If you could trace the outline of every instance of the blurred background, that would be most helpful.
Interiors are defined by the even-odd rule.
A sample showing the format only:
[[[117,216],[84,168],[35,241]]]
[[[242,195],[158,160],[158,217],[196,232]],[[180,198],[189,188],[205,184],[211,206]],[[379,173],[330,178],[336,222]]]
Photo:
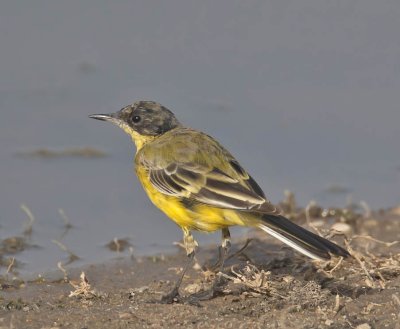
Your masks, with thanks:
[[[21,264],[20,273],[36,273],[56,268],[58,261],[66,262],[68,255],[59,243],[81,258],[76,264],[103,261],[116,255],[104,246],[115,238],[128,238],[136,255],[174,250],[171,242],[181,240],[181,231],[149,202],[132,171],[135,148],[128,136],[112,125],[88,119],[88,114],[113,112],[136,100],[146,99],[158,101],[172,110],[183,123],[209,133],[227,147],[257,180],[274,204],[284,199],[284,190],[293,191],[300,207],[313,200],[325,206],[345,206],[350,202],[364,201],[373,209],[390,207],[400,203],[400,107],[400,1],[357,1],[286,0],[272,1],[176,1],[52,1],[2,1],[0,8],[0,239],[17,236],[27,229],[27,208],[35,218],[28,246],[16,257]],[[200,243],[219,242],[219,234],[198,236]],[[66,218],[73,227],[65,234]]]

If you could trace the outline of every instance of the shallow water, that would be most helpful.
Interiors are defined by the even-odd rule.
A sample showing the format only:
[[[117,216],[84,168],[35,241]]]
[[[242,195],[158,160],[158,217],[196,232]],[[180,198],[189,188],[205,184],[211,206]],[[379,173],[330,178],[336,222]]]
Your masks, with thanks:
[[[36,217],[30,243],[37,246],[17,256],[25,264],[21,272],[44,271],[67,259],[66,253],[51,241],[60,240],[85,262],[99,261],[116,256],[103,246],[115,237],[129,237],[136,254],[171,250],[172,242],[181,239],[180,230],[148,202],[132,171],[133,146],[128,137],[115,127],[88,119],[87,114],[112,112],[137,99],[155,99],[173,110],[182,122],[205,131],[220,140],[254,176],[273,202],[282,201],[284,189],[293,190],[301,206],[314,199],[324,205],[345,205],[350,194],[354,202],[365,201],[373,208],[388,207],[399,203],[400,163],[398,144],[400,137],[400,43],[398,38],[400,3],[366,1],[360,6],[346,2],[282,1],[271,3],[255,1],[234,1],[229,5],[206,0],[201,2],[175,1],[132,2],[119,0],[109,3],[70,1],[7,2],[0,5],[0,112],[2,116],[0,123],[0,238],[21,234],[26,216],[19,206],[25,203]],[[59,151],[69,148],[91,146],[107,153],[104,158],[64,157],[47,158],[17,155],[42,148]],[[63,209],[74,227],[63,237],[63,220],[57,211]],[[202,235],[199,242],[218,241],[219,235]]]

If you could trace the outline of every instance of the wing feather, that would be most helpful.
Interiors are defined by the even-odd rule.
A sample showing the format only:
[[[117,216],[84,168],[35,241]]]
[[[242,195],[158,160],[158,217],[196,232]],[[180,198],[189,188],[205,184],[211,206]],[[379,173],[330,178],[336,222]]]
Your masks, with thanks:
[[[180,140],[180,144],[185,146],[180,150],[176,147],[171,151],[165,142],[165,150],[162,143],[158,145],[156,150],[148,151],[139,155],[138,160],[146,169],[150,182],[161,193],[181,198],[188,202],[198,202],[216,207],[231,209],[253,211],[271,214],[279,214],[279,210],[268,201],[259,185],[253,179],[225,149],[207,135],[196,132],[195,137],[191,134]],[[160,158],[160,154],[166,155]]]
[[[235,179],[215,168],[211,170],[204,170],[201,174],[198,169],[193,172],[190,167],[183,164],[174,164],[177,169],[172,171],[165,168],[147,168],[149,173],[150,183],[162,193],[178,197],[188,198],[217,207],[242,210],[251,210],[263,212],[274,213],[276,209],[265,197],[263,192],[250,176],[246,179],[239,180]]]

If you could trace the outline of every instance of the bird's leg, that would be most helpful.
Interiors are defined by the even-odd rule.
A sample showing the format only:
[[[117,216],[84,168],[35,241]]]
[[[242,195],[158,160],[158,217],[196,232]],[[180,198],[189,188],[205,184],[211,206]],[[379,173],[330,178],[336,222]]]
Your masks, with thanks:
[[[221,232],[222,232],[222,236],[221,249],[222,249],[221,256],[219,272],[221,272],[223,271],[224,263],[226,259],[228,253],[231,246],[231,241],[230,232],[228,228],[223,228]]]
[[[179,288],[181,284],[185,274],[192,262],[194,258],[195,254],[195,249],[198,245],[189,230],[183,227],[183,239],[184,245],[188,258],[184,268],[179,278],[176,282],[174,288],[166,295],[162,296],[161,301],[163,303],[168,303],[166,304],[173,303],[177,299],[179,299]]]
[[[219,277],[218,273],[223,271],[225,261],[231,245],[230,234],[229,229],[227,228],[223,228],[222,231],[222,238],[220,258],[219,270],[216,274],[216,276],[210,289],[209,290],[194,294],[190,297],[193,299],[202,300],[208,300],[213,298],[217,289],[219,282]]]

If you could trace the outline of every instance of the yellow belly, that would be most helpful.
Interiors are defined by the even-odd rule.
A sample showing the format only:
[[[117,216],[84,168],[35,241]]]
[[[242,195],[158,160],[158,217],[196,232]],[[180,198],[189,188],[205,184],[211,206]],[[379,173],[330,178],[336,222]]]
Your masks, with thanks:
[[[146,171],[137,167],[136,172],[138,177],[151,201],[162,211],[178,225],[187,229],[207,232],[211,232],[222,228],[237,225],[249,225],[248,221],[243,214],[238,211],[212,207],[200,203],[195,205],[189,209],[183,205],[180,199],[174,196],[170,196],[162,193],[155,189],[148,178]]]

